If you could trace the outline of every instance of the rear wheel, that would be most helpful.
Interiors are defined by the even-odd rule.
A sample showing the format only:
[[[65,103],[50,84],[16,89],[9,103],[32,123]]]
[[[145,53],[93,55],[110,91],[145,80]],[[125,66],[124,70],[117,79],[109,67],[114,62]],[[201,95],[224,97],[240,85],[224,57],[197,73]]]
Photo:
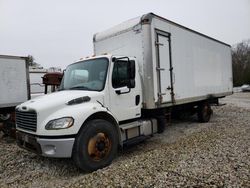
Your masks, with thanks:
[[[199,122],[209,122],[210,119],[213,111],[212,111],[211,107],[209,103],[203,103],[198,106],[198,111],[197,113]]]
[[[109,122],[105,120],[98,119],[96,120],[92,120],[86,123],[83,128],[78,135],[75,142],[73,154],[73,158],[77,166],[81,169],[85,171],[90,172],[104,167],[109,165],[112,161],[117,153],[118,143],[118,135],[116,130],[114,126]]]
[[[158,127],[157,125],[158,131],[156,132],[160,133],[163,133],[164,132],[167,121],[165,116],[159,116],[156,118],[157,120]]]

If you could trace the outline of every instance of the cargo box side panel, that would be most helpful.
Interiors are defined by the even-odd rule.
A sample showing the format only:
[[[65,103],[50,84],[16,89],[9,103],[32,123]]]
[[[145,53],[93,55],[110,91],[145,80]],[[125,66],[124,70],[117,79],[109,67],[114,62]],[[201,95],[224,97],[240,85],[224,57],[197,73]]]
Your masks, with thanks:
[[[94,45],[94,51],[95,55],[100,55],[106,53],[111,53],[112,55],[131,56],[136,57],[138,61],[142,62],[142,40],[141,36],[142,36],[140,21],[140,17],[138,17],[125,22],[124,22],[105,31],[95,34],[93,39]]]
[[[192,102],[188,99],[197,100],[211,96],[221,96],[226,95],[232,92],[232,68],[230,47],[221,43],[215,41],[198,34],[182,28],[162,20],[156,18],[152,20],[152,31],[161,30],[170,33],[171,37],[171,56],[173,68],[173,85],[175,102],[181,101]],[[156,55],[157,53],[156,49],[153,49],[153,54],[155,54],[154,61],[157,61]],[[152,38],[155,35],[152,33]]]
[[[5,107],[13,107],[19,104],[28,100],[29,93],[27,87],[28,83],[27,72],[26,62],[25,59],[18,59],[4,58],[0,57],[0,86],[1,90],[0,97],[0,108]]]
[[[95,41],[94,44],[94,51],[95,55],[99,55],[107,53],[111,53],[112,55],[125,56],[129,56],[136,57],[138,62],[142,62],[142,46],[141,31],[138,32],[133,30],[131,30],[124,33],[114,36],[104,39],[106,40]]]

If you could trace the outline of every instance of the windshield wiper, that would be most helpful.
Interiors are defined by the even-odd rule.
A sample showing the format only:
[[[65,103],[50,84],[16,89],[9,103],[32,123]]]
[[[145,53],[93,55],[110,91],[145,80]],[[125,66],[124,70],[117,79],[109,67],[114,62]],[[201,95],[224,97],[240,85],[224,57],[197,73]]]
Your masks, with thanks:
[[[69,90],[73,90],[75,89],[78,90],[76,89],[83,90],[93,90],[85,86],[75,86],[70,88],[69,89]]]

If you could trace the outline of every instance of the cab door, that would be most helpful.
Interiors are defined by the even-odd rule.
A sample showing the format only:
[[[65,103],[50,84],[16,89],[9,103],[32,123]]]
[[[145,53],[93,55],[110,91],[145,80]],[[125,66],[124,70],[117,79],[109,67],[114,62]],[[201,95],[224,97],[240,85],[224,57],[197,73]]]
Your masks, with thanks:
[[[111,83],[109,87],[110,93],[110,110],[115,117],[120,121],[128,120],[140,117],[141,115],[141,103],[142,99],[141,94],[141,86],[138,74],[137,73],[137,64],[135,63],[135,59],[130,59],[126,57],[121,58],[113,58],[111,69]]]

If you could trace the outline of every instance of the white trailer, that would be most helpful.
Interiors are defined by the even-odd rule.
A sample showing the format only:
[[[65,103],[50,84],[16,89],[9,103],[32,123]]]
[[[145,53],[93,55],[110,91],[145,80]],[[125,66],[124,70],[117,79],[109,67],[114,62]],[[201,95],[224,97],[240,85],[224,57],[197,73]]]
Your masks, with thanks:
[[[0,97],[0,108],[13,107],[28,100],[30,96],[29,89],[29,81],[28,68],[28,64],[26,60],[26,57],[12,56],[0,55],[0,86],[1,90]]]
[[[13,56],[4,55],[0,55],[0,122],[4,121],[4,125],[2,129],[6,134],[9,129],[7,127],[6,123],[12,124],[8,121],[11,119],[11,114],[15,112],[15,107],[20,104],[30,99],[29,79],[28,66],[27,58],[25,57]],[[10,126],[13,127],[15,126]]]
[[[167,117],[172,112],[183,110],[197,112],[200,122],[208,122],[212,112],[210,103],[218,103],[218,98],[223,97],[232,93],[232,67],[230,46],[224,43],[189,29],[150,13],[124,23],[94,36],[94,49],[95,55],[81,59],[67,67],[60,87],[61,91],[33,99],[20,105],[16,109],[17,131],[17,143],[21,147],[47,157],[72,157],[78,167],[86,171],[92,171],[110,164],[116,154],[118,147],[142,141],[156,133],[161,133],[166,125]]]

